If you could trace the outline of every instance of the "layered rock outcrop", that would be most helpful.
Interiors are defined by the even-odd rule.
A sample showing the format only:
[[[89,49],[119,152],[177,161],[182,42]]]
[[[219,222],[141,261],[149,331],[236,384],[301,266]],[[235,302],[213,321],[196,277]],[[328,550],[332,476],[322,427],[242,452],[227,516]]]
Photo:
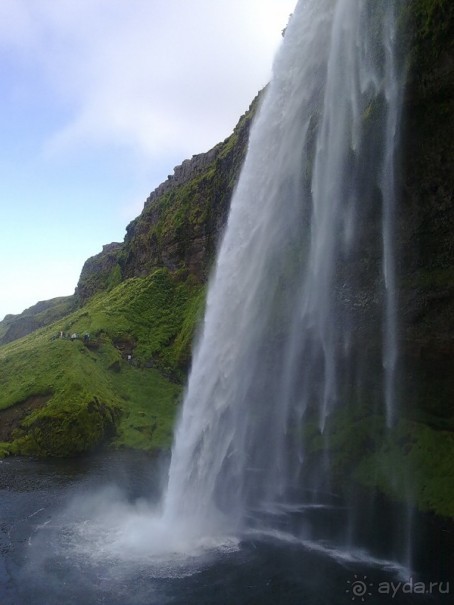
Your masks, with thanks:
[[[114,242],[103,246],[102,252],[88,259],[84,264],[75,293],[80,305],[82,305],[95,294],[98,292],[108,290],[121,282],[121,271],[117,261],[122,248],[122,244]]]
[[[97,292],[105,290],[122,280],[132,277],[144,277],[157,268],[166,268],[173,272],[178,271],[193,275],[197,281],[202,282],[206,280],[222,230],[226,222],[230,200],[246,152],[250,126],[259,102],[259,94],[248,110],[240,119],[231,136],[206,153],[196,155],[177,166],[167,180],[156,188],[146,200],[142,213],[126,227],[126,238],[122,244],[111,244],[104,247],[102,252],[88,260],[84,265],[76,291],[82,305]]]

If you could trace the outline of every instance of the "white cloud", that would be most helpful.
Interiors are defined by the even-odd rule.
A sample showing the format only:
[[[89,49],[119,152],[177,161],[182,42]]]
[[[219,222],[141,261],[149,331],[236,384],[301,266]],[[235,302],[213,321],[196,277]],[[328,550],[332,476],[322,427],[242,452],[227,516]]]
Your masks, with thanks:
[[[51,87],[61,103],[67,103],[72,109],[72,118],[49,138],[46,145],[47,153],[61,153],[84,145],[123,144],[151,158],[164,151],[173,150],[184,155],[203,151],[228,134],[259,88],[265,84],[271,73],[271,60],[293,2],[286,0],[127,0],[17,0],[14,11],[20,12],[24,31],[33,23],[35,30],[26,34],[27,40]]]
[[[33,42],[33,36],[34,28],[31,20],[30,15],[24,2],[13,0],[3,0],[0,3],[0,48],[3,49],[13,48],[15,50],[28,48]]]

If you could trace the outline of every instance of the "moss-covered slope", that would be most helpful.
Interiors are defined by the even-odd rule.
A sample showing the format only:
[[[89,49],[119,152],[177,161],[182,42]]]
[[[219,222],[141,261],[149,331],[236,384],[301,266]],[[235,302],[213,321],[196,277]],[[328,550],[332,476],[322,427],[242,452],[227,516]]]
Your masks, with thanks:
[[[203,304],[203,288],[166,270],[158,270],[147,277],[127,280],[109,292],[96,296],[84,307],[52,325],[0,348],[0,439],[3,450],[12,453],[65,456],[84,452],[108,440],[115,444],[150,449],[169,446],[176,409],[182,387],[180,381],[189,359],[192,336]]]
[[[97,292],[108,290],[123,280],[132,277],[142,277],[163,266],[171,271],[183,271],[193,276],[201,283],[205,282],[214,258],[219,239],[226,222],[231,196],[238,178],[247,147],[250,126],[260,101],[260,93],[239,121],[231,136],[206,153],[197,155],[176,167],[173,174],[149,196],[140,215],[127,226],[125,241],[121,244],[108,244],[99,255],[85,261],[75,294],[82,305]]]

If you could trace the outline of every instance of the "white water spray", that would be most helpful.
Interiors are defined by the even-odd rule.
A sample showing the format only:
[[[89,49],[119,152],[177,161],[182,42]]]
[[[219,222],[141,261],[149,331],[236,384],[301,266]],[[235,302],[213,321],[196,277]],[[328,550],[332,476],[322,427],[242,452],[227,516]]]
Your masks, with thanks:
[[[394,246],[395,165],[402,82],[396,58],[394,13],[396,2],[390,0],[300,0],[287,29],[283,46],[275,61],[274,74],[253,127],[247,157],[232,203],[228,224],[208,294],[206,314],[175,439],[162,521],[169,526],[182,523],[196,535],[243,528],[249,508],[285,499],[296,487],[317,490],[317,477],[328,469],[329,459],[305,476],[301,471],[305,458],[304,427],[309,418],[317,424],[322,438],[331,411],[353,395],[354,385],[361,387],[372,370],[358,351],[359,341],[375,337],[384,368],[380,377],[382,412],[391,426],[396,412],[394,388],[397,353],[397,324]]]

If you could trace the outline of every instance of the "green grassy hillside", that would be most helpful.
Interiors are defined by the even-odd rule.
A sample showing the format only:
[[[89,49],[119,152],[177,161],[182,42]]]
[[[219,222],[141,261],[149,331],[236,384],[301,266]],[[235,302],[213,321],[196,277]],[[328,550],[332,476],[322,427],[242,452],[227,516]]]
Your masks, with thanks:
[[[3,452],[59,456],[73,455],[93,448],[107,440],[117,447],[126,446],[150,449],[169,446],[175,416],[182,390],[181,382],[190,359],[190,344],[203,303],[204,288],[189,279],[183,280],[163,269],[147,277],[127,280],[109,292],[94,297],[86,306],[51,325],[12,343],[0,347],[0,447]]]

